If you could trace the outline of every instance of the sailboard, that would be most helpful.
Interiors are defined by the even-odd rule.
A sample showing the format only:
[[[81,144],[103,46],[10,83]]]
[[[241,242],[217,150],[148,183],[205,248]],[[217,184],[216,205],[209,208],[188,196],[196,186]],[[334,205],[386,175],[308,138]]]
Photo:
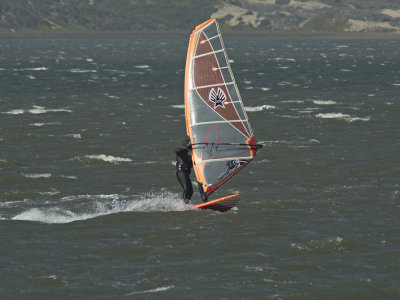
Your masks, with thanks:
[[[236,194],[232,195],[221,198],[203,203],[195,205],[194,204],[194,208],[201,209],[210,209],[221,212],[224,212],[236,206],[239,201],[239,194]]]
[[[192,146],[192,158],[194,171],[202,194],[209,196],[252,160],[261,146],[257,144],[240,96],[229,62],[217,20],[213,18],[195,27],[191,34],[189,42],[186,62],[184,91],[185,97],[185,114],[187,134],[190,138]],[[239,202],[239,195],[232,195],[214,201],[222,201],[231,200],[231,204],[226,207],[231,208],[233,201]],[[217,206],[208,205],[211,201],[196,208],[216,208]]]

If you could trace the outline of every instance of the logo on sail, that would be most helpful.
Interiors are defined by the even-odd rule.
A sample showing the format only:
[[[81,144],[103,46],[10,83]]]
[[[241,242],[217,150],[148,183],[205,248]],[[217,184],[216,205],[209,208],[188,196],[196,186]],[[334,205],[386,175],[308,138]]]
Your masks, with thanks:
[[[214,88],[212,88],[209,94],[209,100],[213,102],[214,102],[214,109],[215,109],[219,106],[225,108],[223,102],[227,100],[226,96],[223,90],[220,87],[216,92]]]
[[[234,159],[236,160],[231,160],[226,162],[226,168],[224,172],[218,176],[218,180],[221,180],[228,175],[233,172],[247,162],[245,161],[247,160],[239,159]]]

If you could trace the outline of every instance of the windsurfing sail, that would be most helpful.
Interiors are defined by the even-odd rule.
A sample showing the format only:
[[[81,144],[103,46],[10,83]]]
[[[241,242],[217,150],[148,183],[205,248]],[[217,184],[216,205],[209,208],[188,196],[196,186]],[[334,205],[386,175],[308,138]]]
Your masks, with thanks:
[[[251,161],[260,145],[257,144],[240,96],[228,59],[218,24],[216,19],[211,19],[194,28],[190,37],[186,62],[185,79],[185,111],[187,135],[190,137],[193,148],[192,153],[193,166],[198,181],[203,189],[204,193],[208,196]]]

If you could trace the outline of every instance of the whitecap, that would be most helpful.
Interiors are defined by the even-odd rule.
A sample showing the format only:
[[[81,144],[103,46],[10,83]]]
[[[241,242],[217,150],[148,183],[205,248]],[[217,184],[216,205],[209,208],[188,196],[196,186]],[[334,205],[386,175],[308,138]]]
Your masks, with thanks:
[[[294,84],[290,82],[284,81],[282,81],[277,84],[280,86],[292,85],[293,87]]]
[[[135,68],[140,69],[147,69],[151,67],[148,65],[136,65]]]
[[[267,159],[263,159],[261,160],[254,160],[253,164],[260,164],[269,163],[269,160]]]
[[[137,291],[125,294],[124,296],[129,296],[138,294],[153,293],[161,292],[169,290],[175,287],[173,286],[175,285],[171,285],[171,286],[160,287],[153,289],[141,291]]]
[[[68,134],[65,136],[70,137],[77,139],[82,139],[82,138],[81,134]]]
[[[23,114],[24,112],[24,110],[22,109],[16,109],[6,112],[2,112],[2,114],[7,114],[16,115]]]
[[[266,110],[272,110],[276,109],[276,107],[271,105],[261,105],[263,106],[249,107],[245,107],[245,110],[248,112],[256,112]]]
[[[341,252],[345,250],[344,245],[343,238],[338,236],[334,237],[333,237],[317,240],[313,240],[309,241],[306,245],[300,245],[293,243],[291,245],[292,249],[296,251],[304,253],[304,252],[319,253],[336,253]]]
[[[171,107],[179,109],[184,109],[185,107],[185,105],[183,104],[179,105],[171,105]]]
[[[72,180],[76,180],[79,178],[76,176],[72,176],[64,175],[60,175],[60,178],[70,179]]]
[[[285,115],[281,115],[282,118],[294,119],[298,119],[303,118],[301,116],[297,116]]]
[[[84,157],[88,159],[95,160],[99,160],[112,163],[127,162],[132,162],[132,160],[128,158],[115,157],[110,155],[101,154],[99,155],[85,155]]]
[[[36,71],[44,71],[49,69],[45,67],[38,67],[36,68],[26,68],[23,70]]]
[[[90,218],[92,216],[89,214],[82,214],[79,216],[74,215],[71,211],[53,208],[54,209],[46,209],[32,208],[17,215],[12,218],[13,220],[34,221],[45,223],[67,223],[72,222],[78,220],[82,220]]]
[[[317,118],[326,119],[330,119],[343,120],[350,123],[352,122],[359,121],[370,121],[370,117],[363,117],[365,118],[358,117],[354,117],[350,115],[346,114],[338,113],[320,113],[316,115]]]
[[[260,141],[259,143],[265,146],[270,146],[276,144],[284,144],[289,145],[293,143],[292,141],[282,140],[271,140],[269,141]]]
[[[29,178],[35,179],[46,178],[50,178],[52,175],[49,173],[35,173],[31,174],[21,173],[24,177]]]
[[[281,58],[280,57],[272,59],[275,61],[283,61],[296,62],[296,60],[291,58]]]
[[[298,113],[305,114],[309,114],[314,112],[314,110],[310,109],[308,110],[298,110]]]
[[[105,96],[111,99],[119,99],[119,97],[117,96],[111,95],[107,93],[105,93]]]
[[[42,114],[52,112],[66,112],[71,113],[72,111],[68,109],[60,108],[62,109],[50,109],[40,106],[33,106],[33,108],[29,109],[28,112],[32,114]]]
[[[38,192],[39,195],[53,196],[59,194],[60,192],[59,190],[55,189],[50,189],[50,191]]]
[[[313,103],[317,105],[332,105],[336,104],[336,102],[331,100],[312,100]]]
[[[99,194],[95,195],[83,194],[85,195],[80,195],[66,196],[61,199],[61,201],[67,201],[67,202],[84,199],[93,200],[105,200],[103,199],[110,200],[114,200],[123,199],[124,196],[116,194]]]
[[[259,88],[263,91],[268,91],[272,89],[264,87],[263,87]]]
[[[302,100],[284,100],[286,101],[281,101],[281,103],[292,103],[299,104],[303,104],[306,102]]]
[[[93,70],[77,69],[70,69],[69,72],[74,73],[97,73],[97,70]]]
[[[44,126],[57,125],[61,125],[61,123],[59,122],[51,122],[47,123],[36,123],[28,124],[31,126],[40,127]]]
[[[315,139],[310,139],[308,142],[311,144],[320,144],[321,142],[319,140]]]

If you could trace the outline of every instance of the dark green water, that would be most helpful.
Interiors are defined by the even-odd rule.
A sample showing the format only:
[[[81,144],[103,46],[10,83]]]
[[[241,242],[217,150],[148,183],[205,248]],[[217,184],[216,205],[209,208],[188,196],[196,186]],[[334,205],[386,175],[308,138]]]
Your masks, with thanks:
[[[264,145],[253,162],[221,188],[217,196],[240,191],[241,199],[238,208],[226,213],[193,210],[180,201],[180,187],[175,178],[174,147],[179,146],[184,135],[183,84],[187,39],[159,40],[0,40],[0,296],[4,299],[116,298],[149,299],[398,299],[400,295],[400,134],[400,41],[346,40],[226,40],[227,51],[257,140]],[[200,201],[196,192],[192,202]]]

